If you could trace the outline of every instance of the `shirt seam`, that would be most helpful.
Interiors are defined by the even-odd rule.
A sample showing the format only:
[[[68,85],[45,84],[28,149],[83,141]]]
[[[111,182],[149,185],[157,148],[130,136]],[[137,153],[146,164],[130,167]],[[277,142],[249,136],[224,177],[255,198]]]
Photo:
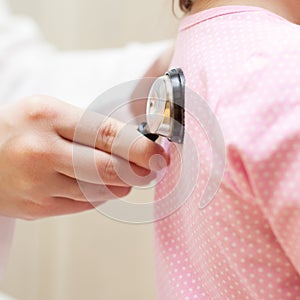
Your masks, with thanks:
[[[199,17],[199,20],[194,20],[196,21],[185,24],[181,24],[179,27],[179,32],[185,31],[186,30],[201,23],[220,17],[228,15],[230,15],[242,13],[257,13],[259,12],[264,13],[269,15],[270,14],[275,17],[276,17],[281,20],[287,21],[287,20],[274,13],[273,13],[261,8],[254,8],[252,9],[247,9],[235,11],[228,11],[209,16],[203,18]]]

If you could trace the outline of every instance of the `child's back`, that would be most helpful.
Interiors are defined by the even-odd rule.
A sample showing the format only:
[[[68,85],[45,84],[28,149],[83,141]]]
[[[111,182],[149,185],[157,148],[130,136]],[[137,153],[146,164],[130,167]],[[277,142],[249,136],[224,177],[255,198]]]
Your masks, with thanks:
[[[185,73],[187,86],[207,101],[218,118],[225,138],[227,154],[227,166],[222,185],[212,203],[200,211],[198,205],[209,175],[211,159],[206,137],[200,125],[187,117],[186,131],[193,137],[199,150],[201,174],[192,196],[179,211],[156,224],[156,235],[159,299],[300,299],[300,109],[300,28],[263,9],[247,6],[226,6],[208,10],[186,17],[182,22],[171,67],[181,67]],[[167,175],[158,186],[157,193],[158,198],[167,190],[172,190],[170,178],[178,176],[174,160]]]

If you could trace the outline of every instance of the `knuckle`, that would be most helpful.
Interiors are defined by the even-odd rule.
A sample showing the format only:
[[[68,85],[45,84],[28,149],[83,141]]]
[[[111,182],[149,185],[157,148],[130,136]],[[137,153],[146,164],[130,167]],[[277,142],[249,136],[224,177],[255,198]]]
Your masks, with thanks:
[[[41,175],[42,171],[38,169],[35,161],[34,163],[30,157],[26,157],[26,151],[20,150],[21,149],[16,150],[12,150],[13,147],[9,147],[5,150],[9,154],[4,153],[4,158],[13,168],[19,170],[15,175],[10,178],[10,183],[17,191],[23,195],[34,195],[41,185],[42,177]]]
[[[53,103],[54,99],[50,97],[37,95],[33,96],[26,99],[25,100],[24,106],[25,118],[30,121],[34,121],[49,120],[55,118],[57,115],[57,110],[55,109],[55,105],[53,105]]]
[[[29,221],[33,221],[38,219],[42,217],[43,215],[43,208],[41,205],[34,202],[30,200],[24,200],[23,203],[22,212],[23,210],[23,219]]]
[[[45,161],[49,161],[53,155],[54,152],[53,152],[51,147],[48,147],[47,142],[40,138],[33,136],[30,136],[23,138],[22,144],[19,143],[19,155],[25,159],[25,160],[36,163],[36,162],[41,163]]]
[[[21,179],[19,178],[17,187],[20,192],[22,192],[22,194],[30,196],[30,195],[34,195],[36,190],[38,189],[38,184],[36,176],[33,172],[27,172],[26,176],[25,176],[22,178]]]
[[[103,166],[103,176],[102,176],[105,181],[107,180],[110,181],[116,180],[118,177],[118,176],[115,169],[114,164],[113,158],[110,156],[105,162]]]
[[[48,171],[50,166],[52,166],[55,158],[55,153],[52,147],[48,147],[47,142],[34,136],[27,135],[25,136],[18,137],[10,141],[5,146],[2,153],[2,157],[9,163],[19,170],[17,174],[23,174],[22,176],[18,176],[18,185],[21,189],[25,191],[29,191],[35,188],[40,185],[43,177],[41,175]]]
[[[33,140],[36,139],[32,136],[26,135],[21,135],[23,136],[18,136],[13,138],[7,142],[3,148],[4,154],[6,154],[6,158],[11,162],[13,162],[16,164],[20,164],[20,163],[28,161],[28,159],[32,151],[33,145]]]
[[[79,186],[78,185],[78,189],[76,186],[76,189],[70,191],[70,195],[72,195],[72,198],[78,200],[88,200],[86,199],[88,195],[88,191],[86,191],[86,189],[84,194],[84,190],[83,192]],[[87,194],[86,196],[85,194],[86,192]]]
[[[116,121],[112,119],[111,119],[104,121],[100,127],[99,132],[99,137],[101,148],[105,151],[110,151],[112,148],[114,142],[118,134],[118,126]]]

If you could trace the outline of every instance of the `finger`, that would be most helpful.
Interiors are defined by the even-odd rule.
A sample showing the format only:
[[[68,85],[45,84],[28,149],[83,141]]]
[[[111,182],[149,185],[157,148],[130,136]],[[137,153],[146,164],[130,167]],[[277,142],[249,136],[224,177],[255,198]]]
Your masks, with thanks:
[[[87,111],[83,114],[82,110],[65,104],[62,115],[56,121],[55,126],[57,133],[66,139],[72,141],[104,151],[108,153],[113,153],[137,165],[148,169],[159,170],[165,167],[169,162],[169,156],[160,145],[151,141],[138,132],[136,127],[131,125],[127,125],[114,119],[102,115],[92,111]]]
[[[166,167],[169,163],[169,156],[165,151],[163,147],[156,143],[143,136],[134,126],[130,125],[124,125],[119,128],[116,136],[113,135],[115,134],[112,130],[112,136],[108,140],[108,147],[109,152],[116,154],[144,168],[151,170],[158,171]],[[99,135],[97,139],[102,138]],[[110,125],[104,125],[105,126],[112,126]],[[109,119],[107,122],[111,122]]]
[[[71,214],[93,209],[95,205],[89,202],[85,202],[75,201],[71,199],[58,197],[57,198],[53,197],[49,197],[37,202],[31,201],[21,201],[18,205],[18,209],[23,213],[18,217],[28,220],[35,220],[41,218],[60,215]]]
[[[94,205],[89,202],[85,202],[75,201],[71,199],[60,197],[53,197],[55,198],[51,198],[47,205],[41,209],[39,209],[38,213],[35,214],[35,217],[41,218],[46,217],[56,216],[63,215],[72,214],[82,212],[96,208],[95,207],[95,205]]]
[[[57,153],[57,161],[54,162],[54,167],[57,172],[78,180],[89,183],[97,184],[101,184],[113,186],[143,186],[148,184],[156,177],[155,173],[150,173],[149,170],[142,168],[121,158],[83,145],[73,144],[67,141],[63,141],[56,149]]]
[[[69,198],[73,200],[80,201],[99,202],[104,202],[108,200],[117,198],[121,198],[128,195],[131,190],[131,187],[126,187],[108,186],[92,184],[84,182],[78,181],[74,179],[61,174],[57,174],[57,180],[58,184],[56,184],[55,189],[51,196],[54,197],[65,198]]]

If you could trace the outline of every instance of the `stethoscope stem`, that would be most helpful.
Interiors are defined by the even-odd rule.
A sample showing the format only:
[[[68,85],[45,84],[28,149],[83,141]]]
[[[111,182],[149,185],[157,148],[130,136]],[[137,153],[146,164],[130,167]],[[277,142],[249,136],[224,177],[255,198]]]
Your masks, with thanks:
[[[159,135],[154,133],[149,132],[148,126],[147,122],[142,122],[138,127],[138,131],[143,134],[143,135],[149,139],[154,142],[159,138]]]

